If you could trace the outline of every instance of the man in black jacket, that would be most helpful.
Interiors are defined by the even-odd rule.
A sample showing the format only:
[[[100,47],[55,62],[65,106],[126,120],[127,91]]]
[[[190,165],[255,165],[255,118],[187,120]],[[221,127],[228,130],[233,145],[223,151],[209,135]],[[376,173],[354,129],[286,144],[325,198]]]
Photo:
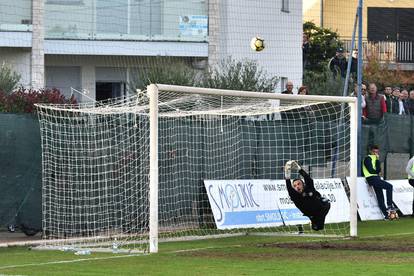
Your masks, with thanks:
[[[334,57],[332,58],[331,59],[328,64],[329,69],[332,71],[334,77],[336,77],[338,73],[339,73],[342,78],[344,78],[346,77],[347,69],[347,61],[343,48],[338,48]]]
[[[329,200],[321,196],[321,195],[315,188],[313,179],[301,167],[296,161],[292,160],[286,163],[285,168],[285,175],[286,185],[290,198],[301,212],[311,220],[312,225],[312,229],[316,231],[324,229],[325,218],[330,209],[330,204]],[[295,179],[291,183],[291,170],[298,170],[304,180],[300,179]]]

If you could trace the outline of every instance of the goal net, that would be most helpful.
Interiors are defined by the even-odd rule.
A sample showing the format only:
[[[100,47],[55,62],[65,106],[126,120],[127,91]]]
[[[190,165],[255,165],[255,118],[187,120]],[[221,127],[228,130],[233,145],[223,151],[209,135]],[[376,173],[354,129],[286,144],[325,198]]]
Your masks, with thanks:
[[[43,165],[43,235],[46,245],[66,249],[110,250],[118,252],[157,252],[159,241],[202,238],[243,233],[308,234],[345,236],[356,235],[356,206],[352,186],[343,179],[348,176],[356,180],[355,98],[291,95],[160,85],[150,85],[148,90],[130,97],[110,101],[72,105],[37,105],[41,129]],[[283,166],[287,160],[297,160],[315,181],[315,188],[331,201],[331,209],[326,219],[325,229],[317,232],[310,229],[309,220],[298,211],[288,197],[283,174]]]

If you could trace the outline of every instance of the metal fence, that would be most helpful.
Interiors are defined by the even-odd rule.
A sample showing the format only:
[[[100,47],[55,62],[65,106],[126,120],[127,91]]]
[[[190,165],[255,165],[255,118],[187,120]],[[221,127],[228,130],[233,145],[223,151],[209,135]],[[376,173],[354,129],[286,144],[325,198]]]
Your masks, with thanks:
[[[379,61],[384,61],[404,63],[414,63],[414,45],[413,41],[363,41],[363,50],[364,60],[369,57],[376,57]],[[343,40],[344,48],[347,52],[351,53],[351,40]]]

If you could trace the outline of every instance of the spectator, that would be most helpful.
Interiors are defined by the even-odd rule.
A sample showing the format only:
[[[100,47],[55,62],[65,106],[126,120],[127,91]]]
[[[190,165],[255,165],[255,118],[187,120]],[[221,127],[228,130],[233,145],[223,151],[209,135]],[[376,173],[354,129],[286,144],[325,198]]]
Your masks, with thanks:
[[[399,96],[398,101],[398,114],[401,115],[408,115],[409,113],[408,102],[407,104],[408,96],[408,92],[405,88],[404,90],[402,90]]]
[[[414,115],[414,90],[411,90],[409,93],[409,100],[408,98],[407,103],[409,114]]]
[[[365,97],[366,106],[363,110],[363,115],[364,123],[369,124],[377,124],[383,122],[384,113],[386,113],[387,112],[385,100],[383,96],[382,95],[378,95],[376,86],[374,83],[370,83],[372,84],[369,84],[369,92]]]
[[[329,68],[332,72],[334,76],[335,77],[336,77],[338,73],[339,73],[342,78],[345,78],[346,77],[347,65],[347,60],[344,54],[344,52],[343,48],[338,48],[336,52],[336,55],[332,58],[331,59],[328,64]]]
[[[390,112],[391,112],[391,108],[392,92],[392,87],[390,86],[386,86],[384,90],[384,94],[386,102],[387,111]]]
[[[307,68],[309,67],[309,62],[310,46],[309,35],[305,33],[303,33],[302,53],[303,63],[303,71]]]
[[[308,95],[309,93],[307,86],[301,86],[298,91],[298,94],[301,95]]]
[[[408,161],[406,169],[406,173],[408,174],[408,181],[411,186],[414,187],[414,156]],[[412,216],[414,216],[414,201],[413,199],[412,212]]]
[[[367,181],[368,185],[372,186],[375,192],[377,199],[379,208],[380,208],[384,216],[384,219],[388,219],[388,212],[396,210],[393,206],[393,186],[389,183],[381,179],[379,175],[381,171],[381,166],[379,158],[380,151],[378,145],[374,145],[369,147],[369,155],[364,159],[362,168],[363,174]],[[385,206],[383,190],[386,190],[387,208]]]
[[[365,98],[366,94],[366,86],[365,84],[361,84],[361,108],[363,108],[363,110],[366,106]],[[357,95],[358,88],[358,84],[355,84],[354,87],[354,89],[352,93],[351,92],[351,96],[353,96],[357,97],[358,93]]]
[[[358,49],[354,49],[352,53],[351,68],[350,72],[352,77],[353,77],[355,80],[357,76],[358,62]]]
[[[389,113],[391,113],[398,114],[399,110],[399,104],[398,102],[400,94],[400,88],[395,86],[392,92],[390,105],[390,109]]]
[[[285,88],[286,86],[286,90],[282,91],[282,94],[293,94],[293,82],[291,81],[287,81]]]

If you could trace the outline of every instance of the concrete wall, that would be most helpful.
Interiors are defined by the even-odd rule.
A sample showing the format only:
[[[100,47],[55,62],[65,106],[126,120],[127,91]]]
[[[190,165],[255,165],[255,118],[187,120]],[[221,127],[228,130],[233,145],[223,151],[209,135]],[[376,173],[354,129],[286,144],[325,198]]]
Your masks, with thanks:
[[[248,1],[229,0],[225,1],[220,1],[220,24],[219,28],[220,36],[218,44],[219,58],[231,56],[236,59],[250,59],[254,60],[267,71],[269,75],[284,77],[293,81],[296,90],[301,85],[302,79],[302,54],[301,50],[302,36],[302,1],[289,1],[289,12],[281,12],[282,1],[267,0],[257,1]],[[266,48],[261,52],[255,52],[250,49],[250,43],[251,37],[259,36],[265,39],[265,44]]]

